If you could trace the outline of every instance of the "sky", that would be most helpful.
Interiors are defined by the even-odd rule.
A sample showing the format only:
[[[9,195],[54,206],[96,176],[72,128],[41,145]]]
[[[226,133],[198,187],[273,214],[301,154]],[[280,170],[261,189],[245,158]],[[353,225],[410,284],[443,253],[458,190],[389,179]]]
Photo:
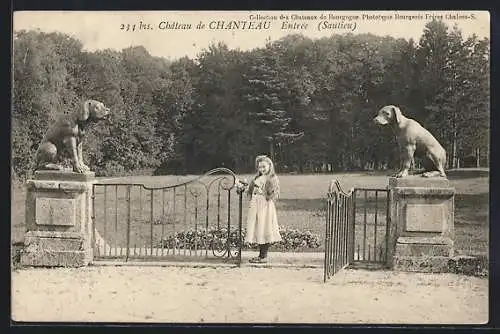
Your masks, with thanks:
[[[22,11],[14,13],[13,22],[14,31],[25,29],[38,29],[45,32],[63,32],[79,39],[88,51],[110,48],[118,50],[128,47],[142,45],[153,55],[173,59],[185,56],[192,58],[212,43],[221,41],[226,43],[230,49],[236,48],[247,50],[265,45],[266,39],[275,40],[292,33],[300,33],[311,38],[318,38],[350,32],[354,34],[371,33],[378,35],[418,40],[422,34],[425,24],[435,17],[444,21],[451,28],[455,23],[466,38],[474,33],[481,38],[485,37],[490,38],[490,17],[488,11],[329,11],[145,11]],[[228,26],[231,21],[239,21],[239,28]],[[205,26],[198,29],[200,22]],[[167,21],[170,28],[165,30]],[[182,26],[189,29],[177,29]]]

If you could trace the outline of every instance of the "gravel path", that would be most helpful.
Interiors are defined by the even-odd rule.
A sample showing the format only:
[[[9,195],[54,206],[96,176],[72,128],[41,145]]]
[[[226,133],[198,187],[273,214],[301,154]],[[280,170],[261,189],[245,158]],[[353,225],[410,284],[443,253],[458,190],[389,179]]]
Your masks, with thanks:
[[[425,324],[458,323],[467,324],[488,322],[488,279],[447,274],[416,274],[385,271],[343,270],[326,284],[322,283],[322,268],[281,268],[229,267],[209,268],[169,267],[137,267],[91,267],[80,269],[28,269],[12,272],[12,318],[17,321],[164,322],[321,323],[402,323]]]

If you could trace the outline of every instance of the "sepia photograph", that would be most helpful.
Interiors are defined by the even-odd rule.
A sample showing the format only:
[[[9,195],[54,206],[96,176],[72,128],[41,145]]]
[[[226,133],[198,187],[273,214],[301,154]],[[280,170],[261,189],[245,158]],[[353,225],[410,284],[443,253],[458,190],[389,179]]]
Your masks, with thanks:
[[[17,11],[13,13],[12,47],[11,178],[11,325],[49,322],[80,323],[238,324],[477,325],[489,322],[490,38],[490,13],[486,11],[402,11],[281,10],[277,11]]]

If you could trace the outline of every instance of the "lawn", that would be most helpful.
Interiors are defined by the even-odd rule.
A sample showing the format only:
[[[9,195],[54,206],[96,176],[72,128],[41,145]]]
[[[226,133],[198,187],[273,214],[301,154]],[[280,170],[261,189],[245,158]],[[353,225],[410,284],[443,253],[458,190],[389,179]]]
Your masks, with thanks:
[[[238,204],[236,192],[231,192],[231,205],[228,205],[228,194],[222,189],[220,193],[215,182],[208,195],[203,185],[192,184],[174,189],[158,190],[148,190],[136,185],[130,189],[130,226],[128,220],[127,188],[123,186],[108,186],[104,196],[104,186],[96,186],[95,199],[95,221],[98,232],[109,245],[122,247],[126,245],[128,231],[130,246],[139,252],[148,249],[174,233],[189,228],[199,230],[207,227],[227,226],[229,216],[232,230],[238,229]],[[338,179],[346,191],[353,187],[374,188],[384,188],[387,184],[387,173],[344,173],[340,174],[296,175],[280,175],[281,196],[277,203],[279,224],[285,228],[311,232],[319,236],[320,248],[315,250],[323,250],[325,227],[326,193],[331,179]],[[449,178],[456,190],[455,205],[455,245],[459,254],[488,256],[489,212],[489,177],[487,171],[449,171]],[[356,247],[361,247],[357,254],[374,254],[373,249],[375,205],[378,209],[377,243],[379,246],[385,234],[385,194],[380,192],[375,202],[374,192],[367,193],[366,215],[367,219],[366,230],[364,224],[364,193],[358,194],[356,204],[358,208],[356,219]],[[100,179],[100,183],[134,183],[156,188],[172,185],[195,178],[195,176],[137,176],[120,178]],[[12,184],[12,236],[14,242],[22,240],[24,215],[24,191],[21,186]],[[244,226],[248,203],[248,199],[244,195],[242,221]],[[210,176],[200,180],[206,185],[216,178]],[[366,232],[368,239],[363,249],[362,235]],[[377,248],[376,256],[383,256]],[[241,179],[252,175],[239,175]],[[154,200],[150,202],[151,194]]]

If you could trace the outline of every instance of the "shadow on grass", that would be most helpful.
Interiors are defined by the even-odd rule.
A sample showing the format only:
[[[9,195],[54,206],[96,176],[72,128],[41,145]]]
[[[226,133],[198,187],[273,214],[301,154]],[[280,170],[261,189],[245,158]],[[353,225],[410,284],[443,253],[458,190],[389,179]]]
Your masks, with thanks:
[[[455,194],[455,208],[463,210],[464,209],[472,211],[480,211],[489,210],[489,193],[482,193],[478,194]]]
[[[488,212],[489,210],[489,193],[481,193],[477,194],[455,194],[455,209],[479,212],[479,211]],[[282,198],[277,201],[277,208],[282,210],[291,211],[295,210],[310,211],[325,210],[327,203],[326,198],[296,199]],[[376,201],[373,194],[371,194],[365,199],[359,194],[356,200],[356,207],[361,210],[366,203],[367,208],[372,209],[385,207],[387,200],[385,194],[380,194]]]
[[[277,202],[277,210],[294,211],[298,210],[301,211],[322,211],[326,210],[327,202],[326,198],[316,198],[314,199],[279,199]],[[356,200],[356,204],[357,210],[364,210],[365,205],[369,211],[373,211],[377,208],[379,210],[384,210],[386,207],[387,199],[385,194],[380,194],[376,200],[373,195],[369,195],[366,200],[359,194]]]
[[[454,170],[450,170],[446,171],[446,175],[450,180],[459,179],[479,178],[484,177],[489,177],[490,174],[488,169],[456,169]]]
[[[480,194],[457,194],[455,198],[455,217],[454,221],[455,235],[454,240],[456,249],[458,254],[465,255],[481,256],[487,258],[489,257],[489,193],[482,193]]]
[[[276,204],[278,210],[293,211],[297,210],[306,211],[322,211],[326,209],[327,204],[325,199],[321,198],[317,198],[313,199],[279,199]]]

